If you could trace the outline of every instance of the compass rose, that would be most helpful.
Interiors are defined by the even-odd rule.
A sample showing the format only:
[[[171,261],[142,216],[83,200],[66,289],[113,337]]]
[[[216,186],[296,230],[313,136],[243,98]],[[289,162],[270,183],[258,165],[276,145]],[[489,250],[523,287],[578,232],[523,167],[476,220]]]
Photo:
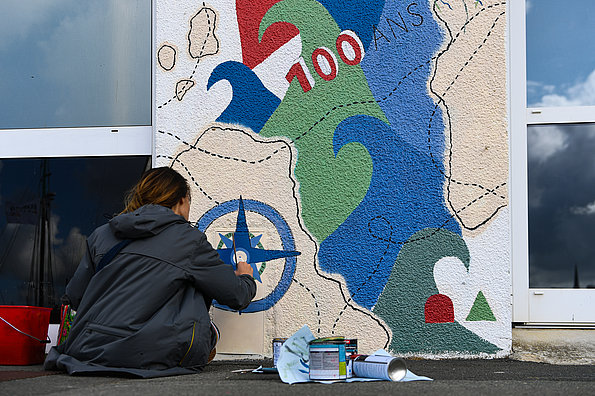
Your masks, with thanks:
[[[301,254],[300,252],[291,250],[271,250],[261,249],[256,247],[260,240],[262,235],[255,236],[251,238],[247,224],[243,200],[240,195],[238,213],[236,224],[236,229],[231,239],[220,233],[219,235],[227,248],[216,249],[224,263],[232,265],[236,270],[237,266],[237,261],[244,261],[251,265],[253,272],[253,278],[261,283],[262,281],[256,264],[259,263],[276,259],[296,256]]]
[[[217,249],[224,262],[235,267],[237,254],[237,261],[246,261],[252,265],[254,278],[259,279],[260,275],[255,269],[257,263],[277,259],[272,265],[279,265],[283,267],[280,279],[275,285],[267,285],[267,291],[272,288],[264,297],[252,301],[248,307],[240,312],[251,313],[265,311],[272,307],[282,298],[289,288],[296,270],[297,258],[301,253],[295,250],[295,242],[290,226],[278,211],[264,202],[249,199],[245,200],[241,198],[223,202],[204,213],[196,223],[196,227],[205,233],[217,220],[228,214],[237,212],[236,231],[221,238],[222,242],[219,247],[225,245],[225,249]],[[246,211],[255,213],[263,217],[272,224],[281,242],[282,250],[273,250],[259,249],[263,245],[259,242],[261,235],[250,234],[246,220]],[[229,311],[236,311],[214,300],[213,305],[218,308]],[[233,248],[234,240],[236,247],[236,255],[234,255]],[[271,263],[267,263],[266,268],[270,268]],[[264,269],[264,265],[261,265],[261,273]]]

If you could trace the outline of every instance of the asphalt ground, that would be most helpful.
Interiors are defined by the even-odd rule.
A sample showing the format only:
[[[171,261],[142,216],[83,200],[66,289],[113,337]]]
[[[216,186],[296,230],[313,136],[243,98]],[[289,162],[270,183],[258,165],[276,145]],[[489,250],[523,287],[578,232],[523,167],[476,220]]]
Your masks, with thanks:
[[[369,382],[324,384],[312,383],[288,385],[282,382],[276,374],[232,373],[233,370],[271,366],[271,359],[251,360],[213,361],[202,373],[191,375],[153,379],[136,379],[108,376],[71,376],[61,373],[43,372],[42,366],[0,366],[0,395],[141,395],[145,396],[184,395],[380,395],[388,394],[403,395],[543,395],[595,395],[595,365],[554,365],[542,363],[524,362],[507,359],[487,360],[407,360],[408,368],[416,374],[433,378],[435,381],[399,382]]]

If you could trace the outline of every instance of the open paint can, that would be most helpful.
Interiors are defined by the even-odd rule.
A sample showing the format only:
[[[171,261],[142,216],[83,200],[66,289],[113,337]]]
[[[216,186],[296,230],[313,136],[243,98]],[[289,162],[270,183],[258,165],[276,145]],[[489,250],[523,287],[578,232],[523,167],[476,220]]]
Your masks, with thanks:
[[[280,354],[281,348],[283,344],[287,339],[288,338],[273,338],[272,344],[273,352],[273,357],[274,367],[278,366],[277,365]]]
[[[309,378],[313,380],[342,380],[347,378],[347,369],[345,347],[345,339],[341,337],[335,338],[325,338],[313,340],[309,344]]]

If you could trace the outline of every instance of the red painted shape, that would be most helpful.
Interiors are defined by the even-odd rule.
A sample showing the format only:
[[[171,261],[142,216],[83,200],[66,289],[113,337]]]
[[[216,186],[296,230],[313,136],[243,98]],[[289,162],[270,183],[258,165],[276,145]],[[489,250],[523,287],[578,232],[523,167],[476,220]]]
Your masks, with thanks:
[[[312,78],[309,74],[307,66],[303,60],[303,58],[301,58],[291,67],[286,76],[286,80],[291,83],[294,77],[297,78],[304,92],[308,92],[312,88],[313,84]]]
[[[454,322],[454,309],[452,301],[448,296],[441,294],[435,294],[428,298],[425,304],[425,323],[447,323]]]
[[[258,39],[259,28],[261,20],[269,9],[280,0],[236,0],[236,10],[244,64],[252,69],[263,61],[275,51],[299,34],[298,30],[293,24],[282,22],[272,24],[265,32],[260,43]]]

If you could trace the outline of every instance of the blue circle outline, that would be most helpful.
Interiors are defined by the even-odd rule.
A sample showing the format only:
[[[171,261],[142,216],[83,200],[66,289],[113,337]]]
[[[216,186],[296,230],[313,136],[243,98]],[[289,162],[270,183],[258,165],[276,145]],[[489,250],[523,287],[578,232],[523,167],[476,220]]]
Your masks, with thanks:
[[[240,312],[247,313],[253,313],[267,310],[276,304],[286,292],[291,284],[296,267],[297,257],[285,257],[285,266],[279,282],[272,292],[263,298],[252,302],[244,309]],[[289,226],[280,214],[272,207],[262,202],[253,200],[245,199],[243,201],[245,210],[257,213],[263,216],[275,226],[281,239],[283,250],[294,251],[295,249],[294,239]],[[204,213],[202,217],[196,223],[197,228],[204,233],[209,226],[217,219],[226,214],[239,211],[239,200],[237,199],[222,203]],[[213,301],[213,305],[218,308],[228,311],[237,311],[215,301]]]

